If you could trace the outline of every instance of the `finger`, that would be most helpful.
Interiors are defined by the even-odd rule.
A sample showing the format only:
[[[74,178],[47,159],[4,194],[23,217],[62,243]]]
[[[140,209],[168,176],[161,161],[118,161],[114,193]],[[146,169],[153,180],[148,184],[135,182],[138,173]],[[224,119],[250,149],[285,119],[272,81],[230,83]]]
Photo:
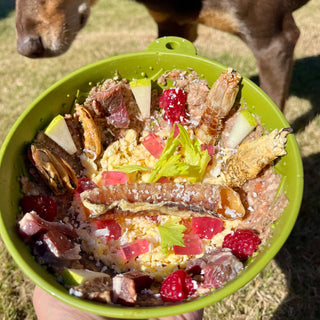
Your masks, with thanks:
[[[200,320],[203,318],[203,314],[204,310],[202,309],[191,312],[182,314],[174,316],[160,318],[156,318],[150,319],[148,320]]]
[[[79,320],[114,320],[113,318],[109,318],[103,317],[85,312],[74,308],[60,301],[44,291],[40,288],[36,286],[34,291],[33,298],[33,304],[38,320]],[[203,309],[201,309],[196,311],[174,316],[159,318],[153,318],[148,320],[201,320],[203,317]]]
[[[60,301],[36,286],[33,295],[33,304],[35,312],[37,316],[38,320],[73,320],[104,320],[108,318],[106,318],[91,314],[74,308]]]

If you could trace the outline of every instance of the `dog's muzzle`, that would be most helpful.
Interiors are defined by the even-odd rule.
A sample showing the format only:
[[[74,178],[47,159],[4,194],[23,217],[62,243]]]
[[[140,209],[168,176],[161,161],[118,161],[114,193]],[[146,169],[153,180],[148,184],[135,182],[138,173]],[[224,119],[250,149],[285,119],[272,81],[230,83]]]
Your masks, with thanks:
[[[36,37],[29,36],[25,36],[20,38],[19,38],[17,42],[17,49],[20,54],[27,57],[32,58],[36,58],[43,57],[45,52],[45,48],[44,47],[40,36]]]

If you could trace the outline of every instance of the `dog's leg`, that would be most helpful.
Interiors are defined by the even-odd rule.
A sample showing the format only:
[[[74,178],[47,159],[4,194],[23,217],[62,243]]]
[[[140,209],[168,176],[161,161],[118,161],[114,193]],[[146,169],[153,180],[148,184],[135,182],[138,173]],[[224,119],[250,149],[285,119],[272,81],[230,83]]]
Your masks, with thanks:
[[[293,52],[300,33],[295,23],[291,13],[287,13],[283,18],[281,31],[273,36],[270,40],[262,37],[246,39],[243,39],[252,51],[256,58],[259,71],[260,86],[272,99],[282,111],[284,108],[285,102],[287,98],[292,75],[293,59]]]

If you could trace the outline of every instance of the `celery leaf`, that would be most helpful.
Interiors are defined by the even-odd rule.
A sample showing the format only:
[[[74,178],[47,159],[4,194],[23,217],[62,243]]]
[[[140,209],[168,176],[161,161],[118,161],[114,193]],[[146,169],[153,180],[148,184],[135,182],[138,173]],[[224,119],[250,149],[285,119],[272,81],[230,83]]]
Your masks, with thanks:
[[[183,239],[186,228],[184,225],[179,223],[181,219],[177,217],[177,218],[173,219],[170,221],[168,221],[162,225],[159,225],[158,228],[160,234],[161,240],[161,250],[162,254],[167,255],[168,251],[168,249],[174,246],[175,245],[184,247],[185,245]]]
[[[121,172],[128,173],[132,173],[138,171],[147,171],[151,170],[151,169],[138,165],[125,165],[121,166],[115,166],[114,168],[119,171]]]
[[[150,178],[149,176],[148,182],[155,182],[162,176],[166,176],[163,169],[165,168],[168,161],[173,155],[176,150],[179,143],[179,134],[177,137],[173,138],[174,130],[175,129],[173,129],[170,134],[170,135],[167,140],[163,151],[160,157],[151,173]],[[175,158],[177,161],[179,160]]]
[[[207,150],[201,151],[201,145],[197,139],[191,140],[186,130],[182,125],[178,124],[179,130],[179,135],[173,138],[174,128],[172,130],[167,140],[163,151],[160,157],[152,171],[148,181],[152,183],[158,181],[163,176],[167,177],[186,176],[190,182],[200,182],[202,179],[208,164],[211,159]]]
[[[181,144],[184,149],[184,155],[185,157],[184,162],[190,166],[190,170],[188,176],[190,182],[200,182],[202,179],[208,164],[210,162],[211,158],[209,155],[207,150],[201,151],[201,146],[198,140],[195,139],[192,141],[184,127],[182,125],[178,124],[181,140]]]

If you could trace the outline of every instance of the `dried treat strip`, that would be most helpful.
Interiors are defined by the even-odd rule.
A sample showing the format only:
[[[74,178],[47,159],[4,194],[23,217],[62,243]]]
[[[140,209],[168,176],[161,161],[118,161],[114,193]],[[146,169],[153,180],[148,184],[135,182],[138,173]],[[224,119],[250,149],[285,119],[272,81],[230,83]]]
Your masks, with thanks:
[[[122,184],[107,186],[85,191],[81,195],[81,199],[85,206],[91,210],[91,217],[101,215],[107,211],[117,207],[126,211],[139,211],[157,209],[161,209],[161,207],[171,207],[170,214],[179,214],[176,209],[185,209],[200,213],[202,212],[207,213],[227,219],[238,219],[244,216],[245,210],[242,204],[238,193],[230,188],[218,185],[193,183],[169,183],[165,184],[157,183],[136,183],[134,184]]]
[[[232,188],[241,186],[248,180],[255,178],[261,171],[264,168],[277,158],[286,154],[285,146],[287,141],[287,135],[293,131],[289,128],[285,128],[280,131],[276,129],[267,135],[264,135],[256,139],[245,142],[239,146],[238,151],[228,159],[226,165],[223,170],[223,177],[225,181],[224,184]]]
[[[205,144],[215,144],[219,141],[223,127],[224,119],[229,113],[234,104],[237,95],[239,90],[239,83],[241,79],[240,75],[235,72],[230,68],[227,71],[222,73],[211,89],[207,97],[206,106],[200,120],[199,127],[195,129],[196,136]]]

